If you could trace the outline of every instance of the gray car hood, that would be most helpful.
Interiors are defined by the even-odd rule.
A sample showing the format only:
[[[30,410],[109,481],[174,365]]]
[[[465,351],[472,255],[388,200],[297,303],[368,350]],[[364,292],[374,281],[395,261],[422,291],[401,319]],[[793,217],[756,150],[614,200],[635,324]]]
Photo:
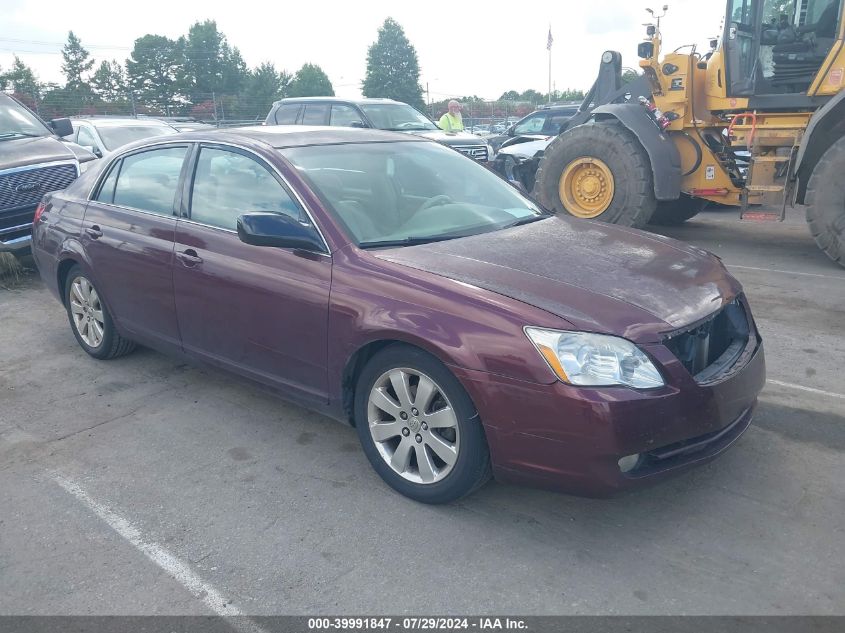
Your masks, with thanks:
[[[56,137],[49,136],[35,137],[17,138],[0,141],[0,170],[42,163],[66,160],[76,160],[83,162],[96,159],[94,155],[76,144],[63,142]]]
[[[370,252],[377,257],[460,281],[513,298],[562,317],[578,329],[616,334],[642,343],[659,341],[669,332],[685,327],[709,316],[742,291],[738,282],[729,275],[716,257],[704,251],[664,237],[602,223],[557,216],[520,227],[442,242]]]

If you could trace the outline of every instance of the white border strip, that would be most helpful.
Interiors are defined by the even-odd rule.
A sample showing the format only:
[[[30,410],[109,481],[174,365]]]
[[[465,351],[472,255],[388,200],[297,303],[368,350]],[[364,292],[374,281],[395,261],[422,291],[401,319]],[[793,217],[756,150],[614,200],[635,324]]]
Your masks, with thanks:
[[[726,266],[729,270],[733,268],[766,272],[778,273],[792,275],[815,277],[820,278],[836,280],[845,282],[845,276],[827,275],[825,274],[783,270],[748,266],[733,264],[725,262]]]
[[[53,473],[52,478],[58,485],[93,512],[120,536],[145,555],[155,564],[176,580],[192,594],[203,602],[217,615],[225,617],[243,616],[241,612],[227,601],[218,590],[198,576],[188,565],[158,543],[144,538],[140,530],[129,521],[109,508],[93,499],[81,486],[72,480],[58,473]],[[266,633],[262,628],[246,618],[239,618],[230,622],[234,627],[243,633]]]
[[[841,394],[803,386],[771,379],[767,379],[766,383],[778,386],[816,394],[845,400],[845,394]]]

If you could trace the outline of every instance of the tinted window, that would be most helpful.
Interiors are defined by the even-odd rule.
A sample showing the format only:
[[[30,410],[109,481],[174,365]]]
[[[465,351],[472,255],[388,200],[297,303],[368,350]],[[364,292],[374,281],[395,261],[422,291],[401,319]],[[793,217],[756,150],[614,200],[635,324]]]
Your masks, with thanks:
[[[104,180],[99,192],[95,199],[102,202],[112,203],[114,194],[115,185],[120,168],[121,161],[117,161],[112,167],[110,172],[106,179]]]
[[[300,104],[286,104],[278,107],[275,114],[275,120],[277,124],[295,124],[298,113],[300,109]]]
[[[536,114],[528,117],[516,125],[513,132],[518,135],[523,134],[537,134],[541,132],[546,119],[546,114]]]
[[[191,204],[191,220],[222,228],[235,230],[238,215],[250,212],[265,212],[282,213],[298,219],[302,216],[299,207],[267,168],[254,159],[232,151],[210,148],[203,148],[198,159],[194,181]]]
[[[561,126],[575,114],[563,113],[549,115],[543,131],[552,134],[559,134]]]
[[[175,195],[178,188],[180,174],[187,148],[179,147],[154,150],[128,156],[122,160],[122,167],[115,187],[114,204],[166,215],[172,215]]]
[[[335,126],[350,126],[354,123],[363,125],[363,123],[360,115],[356,109],[347,105],[335,104],[331,106],[331,116],[330,125]]]
[[[302,120],[302,125],[326,125],[327,123],[329,112],[330,104],[305,104],[305,111]]]
[[[84,147],[93,147],[97,148],[98,146],[91,131],[85,126],[81,126],[78,132],[77,143]]]

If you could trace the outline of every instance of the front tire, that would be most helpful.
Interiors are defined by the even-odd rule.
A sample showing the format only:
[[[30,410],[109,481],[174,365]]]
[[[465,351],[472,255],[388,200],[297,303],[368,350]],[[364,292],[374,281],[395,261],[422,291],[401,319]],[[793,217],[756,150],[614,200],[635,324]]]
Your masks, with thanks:
[[[66,278],[64,292],[65,304],[71,328],[80,346],[92,357],[103,360],[116,358],[127,354],[135,349],[135,343],[124,338],[116,331],[112,317],[94,284],[79,265],[75,265],[70,270]]]
[[[473,492],[490,478],[490,457],[483,429],[471,400],[459,382],[443,363],[420,349],[405,345],[392,345],[375,354],[363,369],[356,385],[354,410],[356,427],[363,449],[373,467],[386,483],[405,496],[420,502],[433,504],[448,503]]]
[[[707,200],[692,197],[682,193],[677,201],[664,201],[658,202],[655,210],[650,220],[650,224],[654,225],[671,226],[676,226],[682,224],[704,210],[707,205]]]
[[[648,223],[656,207],[651,166],[646,152],[633,134],[615,120],[599,120],[575,127],[558,136],[546,149],[536,176],[534,193],[541,204],[548,208],[577,217],[595,219],[615,224],[640,228]]]
[[[809,180],[805,196],[806,218],[812,235],[820,249],[838,264],[845,267],[845,180],[841,177],[845,170],[845,136],[836,141],[823,155],[815,167]]]

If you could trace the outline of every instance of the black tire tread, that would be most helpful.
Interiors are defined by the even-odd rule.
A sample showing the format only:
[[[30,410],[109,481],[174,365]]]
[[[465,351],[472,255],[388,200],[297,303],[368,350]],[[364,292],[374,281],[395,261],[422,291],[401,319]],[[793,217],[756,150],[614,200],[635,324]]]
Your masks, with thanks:
[[[832,260],[845,268],[845,235],[836,232],[832,225],[838,219],[837,212],[845,217],[845,180],[841,177],[845,170],[845,137],[839,139],[824,153],[811,174],[805,195],[806,219],[811,233],[819,248]]]
[[[102,303],[106,332],[104,336],[105,345],[99,350],[91,350],[79,337],[70,315],[69,292],[69,285],[76,276],[82,274],[96,287],[93,281],[84,273],[79,265],[74,265],[68,272],[65,278],[64,298],[72,332],[80,345],[89,355],[100,360],[112,360],[126,355],[134,351],[137,346],[135,342],[121,336],[115,327],[110,313],[104,302]],[[101,291],[97,290],[98,294],[102,297]]]
[[[609,208],[594,219],[642,229],[649,222],[657,204],[654,195],[652,168],[646,152],[634,135],[615,119],[605,119],[577,126],[558,136],[546,149],[535,177],[534,194],[542,205],[562,213],[567,213],[558,193],[558,184],[565,167],[574,159],[585,156],[594,156],[607,163],[618,160],[627,164],[624,168],[614,172],[614,198]],[[613,149],[595,151],[591,150],[604,145]],[[598,155],[607,153],[611,156]]]
[[[682,193],[678,200],[674,201],[662,201],[658,202],[655,210],[650,220],[650,224],[661,226],[677,226],[682,224],[696,215],[704,209],[707,205],[707,201],[699,198],[694,198]]]
[[[454,376],[441,361],[419,348],[405,344],[393,344],[381,350],[370,359],[359,376],[359,384],[356,388],[354,410],[356,414],[356,428],[367,456],[377,473],[392,487],[401,493],[423,503],[436,504],[449,503],[475,492],[492,478],[492,467],[488,445],[477,411],[469,396]],[[369,382],[366,378],[369,372],[379,368],[390,366],[408,366],[430,371],[436,367],[450,377],[452,391],[449,395],[453,405],[456,409],[461,405],[454,400],[463,400],[463,405],[472,413],[467,418],[469,422],[477,424],[474,428],[478,442],[476,456],[468,462],[468,470],[461,474],[461,481],[453,481],[431,495],[426,490],[421,494],[415,494],[409,485],[397,480],[399,485],[395,485],[382,474],[382,469],[390,468],[383,464],[379,455],[371,453],[369,446],[372,442],[369,434],[367,421],[359,419],[360,407],[365,406],[362,386]],[[395,474],[390,471],[388,476]]]

